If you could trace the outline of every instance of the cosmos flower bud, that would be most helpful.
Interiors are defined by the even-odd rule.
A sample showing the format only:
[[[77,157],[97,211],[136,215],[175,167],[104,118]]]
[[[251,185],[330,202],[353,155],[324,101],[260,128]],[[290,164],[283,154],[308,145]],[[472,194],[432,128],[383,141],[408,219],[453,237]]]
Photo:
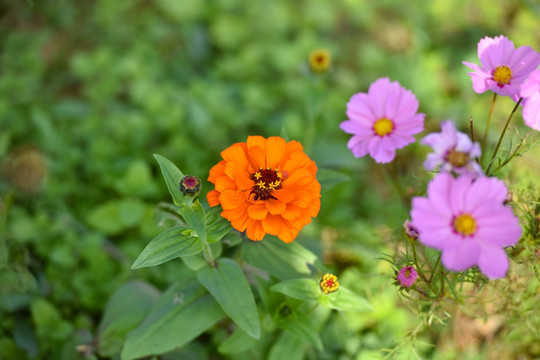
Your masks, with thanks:
[[[189,197],[197,197],[200,191],[201,187],[201,181],[197,176],[187,175],[181,179],[179,186],[180,190],[184,196]]]
[[[415,283],[418,277],[418,274],[415,268],[411,266],[407,266],[400,269],[398,275],[397,274],[397,279],[399,283],[402,287],[409,288]]]
[[[404,223],[403,226],[404,231],[407,236],[412,240],[417,240],[418,236],[418,231],[414,225],[413,226],[412,222],[407,219]]]

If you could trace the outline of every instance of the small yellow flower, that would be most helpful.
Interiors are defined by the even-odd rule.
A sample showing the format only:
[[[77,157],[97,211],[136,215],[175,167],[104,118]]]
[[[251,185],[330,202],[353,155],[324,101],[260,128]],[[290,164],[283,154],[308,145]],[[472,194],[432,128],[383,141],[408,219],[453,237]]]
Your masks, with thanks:
[[[335,275],[329,273],[325,273],[322,277],[319,284],[320,285],[320,289],[324,294],[328,294],[337,291],[339,287],[339,284]]]
[[[316,73],[324,73],[330,68],[331,64],[331,56],[329,51],[325,49],[316,49],[311,52],[309,56],[309,64],[312,71]]]

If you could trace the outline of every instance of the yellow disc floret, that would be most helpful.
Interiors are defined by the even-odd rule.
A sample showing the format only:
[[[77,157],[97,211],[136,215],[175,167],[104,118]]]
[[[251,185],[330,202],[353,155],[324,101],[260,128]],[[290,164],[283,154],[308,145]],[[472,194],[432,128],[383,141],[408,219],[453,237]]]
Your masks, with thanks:
[[[330,273],[326,273],[321,277],[319,285],[320,285],[320,289],[324,294],[328,294],[337,291],[339,287],[339,284],[336,276]]]
[[[466,236],[471,236],[476,230],[476,223],[474,219],[471,215],[467,214],[462,214],[460,215],[455,217],[453,224],[454,230],[459,233]]]
[[[469,159],[469,155],[466,153],[454,150],[453,150],[447,155],[447,159],[449,163],[453,166],[457,168],[462,167],[466,165]]]
[[[493,80],[497,82],[500,86],[507,84],[510,82],[512,76],[512,72],[510,68],[508,66],[504,65],[505,66],[497,66],[493,73]]]
[[[283,174],[277,169],[273,169],[269,167],[265,169],[260,169],[256,173],[251,174],[250,179],[254,181],[255,183],[250,193],[252,195],[252,199],[256,201],[261,200],[276,199],[272,194],[273,191],[281,188],[282,184]]]
[[[386,118],[381,118],[376,121],[373,127],[373,129],[377,135],[381,136],[381,137],[389,134],[393,131],[394,127],[394,125],[392,121]]]
[[[309,64],[313,72],[318,73],[322,73],[326,71],[330,68],[331,62],[331,56],[329,51],[325,49],[316,49],[310,53],[309,58]]]

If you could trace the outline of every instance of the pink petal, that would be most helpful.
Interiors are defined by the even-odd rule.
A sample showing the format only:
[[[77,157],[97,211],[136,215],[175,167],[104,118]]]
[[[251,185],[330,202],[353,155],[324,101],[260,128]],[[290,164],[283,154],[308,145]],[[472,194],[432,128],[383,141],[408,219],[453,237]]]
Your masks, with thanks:
[[[394,148],[388,148],[384,146],[381,137],[375,136],[368,142],[368,150],[371,157],[378,163],[387,163],[393,160],[395,156],[395,152]]]
[[[506,252],[502,249],[496,246],[486,245],[482,245],[480,255],[478,259],[478,266],[483,274],[487,276],[488,278],[493,279],[501,278],[505,276],[509,266],[508,258]]]
[[[453,179],[451,175],[447,173],[439,173],[428,185],[428,198],[434,208],[441,214],[446,216],[450,218],[454,215],[451,210],[449,204],[449,193]]]
[[[368,93],[369,104],[375,117],[375,119],[379,119],[385,116],[385,107],[387,96],[390,92],[392,88],[392,84],[388,78],[380,78],[370,85]]]
[[[346,121],[345,121],[340,124],[340,128],[347,133],[351,134],[360,135],[372,135],[373,131],[371,127],[363,126],[365,125],[357,121],[348,120]]]
[[[489,85],[487,81],[487,78],[477,73],[469,73],[467,74],[471,76],[471,78],[473,89],[476,93],[482,93],[488,90],[489,89]]]
[[[531,97],[527,99],[523,108],[523,116],[525,124],[535,130],[540,131],[540,93],[536,93]]]
[[[467,269],[473,266],[477,263],[480,253],[480,249],[477,243],[468,239],[466,239],[461,241],[460,245],[453,247],[446,247],[442,252],[442,256],[441,260],[444,266],[448,269],[454,271],[462,271]]]
[[[518,219],[513,214],[511,209],[507,207],[503,207],[497,211],[492,212],[489,217],[478,217],[477,226],[478,229],[476,235],[483,243],[491,244],[503,247],[511,246],[516,244],[521,236],[522,232]]]
[[[366,138],[359,136],[353,136],[348,142],[348,146],[351,151],[355,157],[359,158],[365,156],[368,152],[368,145],[370,138]]]
[[[515,78],[523,76],[527,76],[533,71],[537,68],[540,63],[540,54],[531,48],[527,46],[521,46],[514,52],[509,60],[508,65],[512,70],[512,78]]]
[[[469,188],[473,179],[472,176],[467,175],[463,175],[452,181],[449,191],[449,203],[453,214],[456,215],[463,213],[466,208],[466,195]]]
[[[489,178],[484,176],[477,179],[473,182],[467,193],[465,201],[465,211],[472,212],[486,202],[493,202],[501,204],[503,203],[507,195],[507,189],[504,182],[496,178]]]

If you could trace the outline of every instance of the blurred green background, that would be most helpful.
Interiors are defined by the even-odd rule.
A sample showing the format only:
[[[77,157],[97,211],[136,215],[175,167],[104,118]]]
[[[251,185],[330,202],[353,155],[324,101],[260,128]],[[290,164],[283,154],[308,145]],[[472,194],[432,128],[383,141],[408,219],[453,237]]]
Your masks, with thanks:
[[[386,76],[414,92],[426,117],[426,132],[438,131],[440,120],[453,119],[464,132],[472,115],[478,134],[484,130],[492,94],[475,95],[463,60],[477,62],[476,45],[483,36],[507,35],[517,46],[528,45],[540,51],[540,6],[535,0],[423,1],[314,0],[296,1],[187,0],[79,1],[0,0],[0,359],[81,359],[92,355],[92,347],[106,301],[117,287],[131,279],[143,279],[162,290],[186,271],[181,262],[170,262],[159,267],[130,271],[131,264],[148,242],[161,231],[155,211],[157,202],[170,200],[152,153],[166,156],[185,172],[206,179],[210,168],[220,159],[220,151],[250,135],[281,136],[302,142],[308,155],[318,164],[323,185],[321,213],[296,239],[317,253],[325,264],[342,276],[339,280],[367,297],[377,310],[374,314],[343,318],[324,328],[325,353],[308,352],[309,359],[368,359],[383,355],[380,348],[392,348],[423,319],[398,301],[389,264],[379,261],[382,252],[394,254],[401,248],[396,236],[408,213],[384,177],[384,172],[369,158],[355,159],[345,145],[349,137],[337,127],[345,118],[346,103],[355,92],[365,91],[375,79]],[[460,315],[468,321],[475,313],[458,315],[451,326],[435,326],[421,333],[415,352],[428,358],[499,359],[496,354],[522,355],[525,360],[540,355],[538,335],[509,324],[473,341],[460,330]],[[420,167],[428,149],[415,144],[399,152],[393,168],[409,195],[421,193],[428,175]],[[499,174],[516,186],[538,185],[540,153],[536,148]],[[203,338],[188,347],[183,358],[240,358],[216,353],[216,336]],[[310,51],[325,47],[332,54],[332,68],[325,74],[311,74],[307,61]],[[489,155],[514,102],[500,97],[495,112]],[[518,113],[510,129],[513,142],[528,131]],[[519,308],[505,313],[518,323],[524,314]],[[533,287],[530,306],[537,308],[538,298]],[[405,349],[401,356],[415,358],[413,350]],[[203,180],[203,196],[212,186]],[[531,135],[530,143],[540,139],[537,133]]]

